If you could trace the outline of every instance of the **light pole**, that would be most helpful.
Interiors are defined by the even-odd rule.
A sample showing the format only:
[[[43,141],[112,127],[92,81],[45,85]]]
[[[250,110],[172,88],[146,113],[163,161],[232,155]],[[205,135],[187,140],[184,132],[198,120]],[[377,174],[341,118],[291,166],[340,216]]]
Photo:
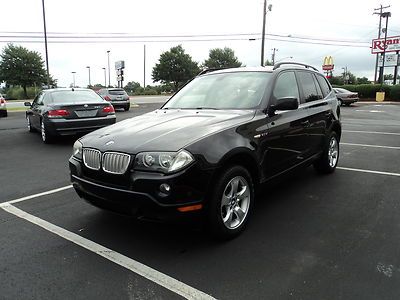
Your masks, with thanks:
[[[108,83],[109,87],[111,86],[110,83],[110,50],[107,50],[108,60]]]
[[[348,75],[347,70],[347,65],[346,67],[342,67],[342,68],[344,72],[344,84],[348,84],[347,83],[348,78],[347,80]]]
[[[73,76],[73,88],[75,88],[75,76],[76,72],[74,71],[71,72]]]
[[[264,57],[265,39],[265,26],[266,22],[267,6],[267,0],[264,0],[263,15],[263,20],[262,35],[261,52],[261,66],[264,66]],[[271,3],[269,6],[268,4],[268,11],[271,11],[272,7]]]
[[[87,86],[91,87],[91,77],[90,66],[85,67],[88,69],[89,81],[89,85]]]
[[[104,70],[104,81],[105,79],[104,83],[105,81],[104,87],[106,88],[107,87],[106,72],[106,68],[105,67],[101,68]]]
[[[146,46],[144,43],[144,55],[143,59],[144,65],[143,83],[144,84],[143,88],[145,89],[146,87],[146,83],[145,85],[146,81],[145,77],[146,75]]]
[[[45,16],[45,7],[44,0],[42,0],[42,4],[43,18],[44,29],[45,45],[45,49],[46,65],[47,81],[47,85],[49,89],[50,87],[50,80],[49,69],[48,56],[47,39],[46,21]]]

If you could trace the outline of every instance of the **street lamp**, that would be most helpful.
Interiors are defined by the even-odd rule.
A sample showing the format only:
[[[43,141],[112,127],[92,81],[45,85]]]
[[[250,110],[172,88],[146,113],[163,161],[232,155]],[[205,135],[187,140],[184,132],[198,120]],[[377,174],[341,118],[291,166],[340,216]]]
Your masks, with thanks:
[[[111,86],[110,83],[110,50],[107,50],[108,60],[108,83],[109,87]]]
[[[85,67],[88,69],[89,81],[89,85],[87,86],[91,87],[91,79],[90,66]]]
[[[76,72],[74,71],[71,72],[73,76],[73,89],[75,86],[75,76]]]
[[[104,78],[105,82],[104,87],[107,87],[106,74],[106,68],[105,67],[101,68],[104,70]]]

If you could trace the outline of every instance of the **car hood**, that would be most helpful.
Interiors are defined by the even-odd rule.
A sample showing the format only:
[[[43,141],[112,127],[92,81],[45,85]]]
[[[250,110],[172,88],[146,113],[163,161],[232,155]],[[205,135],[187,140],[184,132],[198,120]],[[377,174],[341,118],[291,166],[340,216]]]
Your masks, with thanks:
[[[250,120],[254,117],[255,110],[177,110],[158,110],[136,117],[119,122],[115,124],[93,132],[80,139],[84,147],[89,147],[98,149],[101,151],[117,151],[135,154],[144,151],[176,151],[206,136],[240,124]]]

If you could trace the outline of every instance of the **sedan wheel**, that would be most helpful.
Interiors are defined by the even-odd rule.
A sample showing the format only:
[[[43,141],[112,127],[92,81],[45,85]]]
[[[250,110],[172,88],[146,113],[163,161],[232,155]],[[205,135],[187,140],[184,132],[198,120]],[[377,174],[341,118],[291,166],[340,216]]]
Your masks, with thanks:
[[[33,127],[31,125],[30,117],[29,116],[25,117],[27,118],[27,125],[29,132],[34,132],[35,131]]]
[[[207,225],[211,233],[218,238],[223,239],[229,239],[234,237],[241,233],[245,227],[252,209],[254,198],[254,189],[251,175],[248,170],[241,166],[233,166],[222,172],[209,198],[208,207],[208,219]]]
[[[47,144],[52,142],[53,141],[53,137],[49,134],[43,121],[41,123],[41,133],[42,141]]]

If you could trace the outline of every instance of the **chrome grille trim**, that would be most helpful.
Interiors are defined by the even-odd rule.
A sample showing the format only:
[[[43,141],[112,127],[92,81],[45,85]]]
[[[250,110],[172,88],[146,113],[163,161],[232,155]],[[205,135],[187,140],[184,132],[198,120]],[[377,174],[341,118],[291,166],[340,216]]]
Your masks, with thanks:
[[[101,153],[99,150],[87,148],[84,148],[83,151],[83,161],[85,166],[90,169],[95,170],[99,170],[101,165]]]
[[[130,162],[131,156],[127,154],[115,152],[106,152],[103,154],[102,161],[102,167],[103,171],[108,173],[115,174],[124,174],[127,170],[129,166]]]

